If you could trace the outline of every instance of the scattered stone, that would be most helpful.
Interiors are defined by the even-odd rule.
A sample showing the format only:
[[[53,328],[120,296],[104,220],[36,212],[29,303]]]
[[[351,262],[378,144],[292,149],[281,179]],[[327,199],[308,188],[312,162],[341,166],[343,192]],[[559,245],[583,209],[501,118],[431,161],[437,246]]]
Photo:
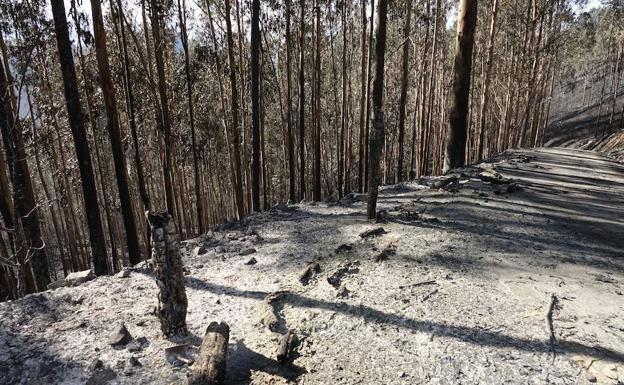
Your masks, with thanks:
[[[129,359],[129,364],[133,367],[140,367],[144,366],[142,364],[136,357],[132,356]]]
[[[121,270],[117,275],[118,278],[127,278],[130,276],[131,272],[131,270],[127,268],[125,268]]]
[[[433,189],[438,189],[443,188],[458,181],[458,177],[455,175],[451,175],[449,176],[441,177],[436,180],[431,184],[430,188]]]
[[[507,186],[505,190],[508,194],[520,191],[522,191],[522,187],[517,184],[518,183],[512,182]]]
[[[588,378],[587,376],[588,382],[592,383],[596,383],[597,382],[597,378],[596,376],[592,374],[588,374]]]
[[[126,347],[128,351],[133,352],[141,351],[148,343],[148,341],[146,337],[140,337],[136,339],[127,344]]]
[[[303,285],[307,285],[312,278],[318,273],[321,271],[319,263],[315,262],[310,262],[306,267],[299,276],[299,280]]]
[[[103,368],[104,364],[103,361],[98,358],[95,358],[88,367],[87,370],[88,372],[92,372],[99,369]]]
[[[250,255],[256,253],[256,249],[254,248],[248,248],[239,252],[239,255],[242,256]]]
[[[257,263],[257,259],[256,261],[255,257],[251,257],[246,263],[245,261],[245,265],[255,265]]]
[[[396,250],[394,243],[390,243],[380,252],[376,254],[375,254],[373,258],[374,262],[378,262],[382,261],[387,260],[390,256],[395,254]]]
[[[348,298],[350,294],[350,292],[344,284],[342,284],[338,290],[336,296],[338,298]]]
[[[86,385],[105,385],[117,377],[117,373],[109,367],[105,369],[100,369],[93,372],[86,382]]]
[[[360,265],[359,261],[347,261],[341,264],[340,264],[338,268],[331,276],[327,278],[328,283],[337,289],[340,287],[342,279],[346,276],[352,274],[359,272],[359,265]]]
[[[218,246],[215,248],[215,252],[220,253],[224,253],[228,250],[224,249],[226,248],[222,246]]]
[[[203,245],[199,246],[198,246],[193,249],[193,256],[196,257],[204,254],[207,252],[207,248]]]
[[[192,365],[197,355],[197,348],[191,345],[183,344],[184,345],[179,345],[168,348],[165,349],[165,357],[167,361],[171,364],[175,366],[184,365]]]
[[[599,282],[608,283],[617,283],[617,280],[607,275],[603,274],[596,274],[595,276],[595,280]]]
[[[124,346],[129,343],[132,339],[132,337],[125,325],[125,324],[121,323],[113,332],[110,337],[109,342],[111,346]]]
[[[353,245],[351,244],[342,244],[335,249],[335,253],[339,254],[340,253],[347,251],[349,251],[353,249]]]
[[[71,287],[80,285],[88,281],[96,278],[92,270],[84,270],[86,271],[74,272],[70,273],[63,279],[53,282],[48,285],[48,289],[56,289],[62,287]]]
[[[364,239],[371,237],[376,237],[374,236],[382,235],[387,233],[383,227],[375,227],[377,228],[370,229],[363,232],[360,235],[361,238]]]
[[[512,179],[503,176],[497,172],[493,170],[487,170],[478,174],[478,176],[482,181],[487,182],[494,184],[508,184],[512,182]]]

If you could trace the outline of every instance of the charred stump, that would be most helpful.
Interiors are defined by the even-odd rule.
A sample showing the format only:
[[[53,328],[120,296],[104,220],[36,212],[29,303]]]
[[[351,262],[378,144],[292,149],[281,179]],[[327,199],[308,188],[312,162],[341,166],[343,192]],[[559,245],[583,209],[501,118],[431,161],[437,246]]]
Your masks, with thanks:
[[[188,378],[188,385],[219,385],[224,383],[226,371],[229,334],[230,330],[228,325],[224,322],[219,323],[215,322],[211,322],[204,337],[190,375]]]
[[[177,335],[184,335],[188,333],[186,324],[187,298],[185,291],[182,260],[180,253],[180,248],[174,222],[168,213],[153,213],[147,212],[147,218],[150,226],[152,251],[152,260],[154,264],[154,273],[157,285],[159,289],[157,314],[161,323],[161,330],[166,337]]]

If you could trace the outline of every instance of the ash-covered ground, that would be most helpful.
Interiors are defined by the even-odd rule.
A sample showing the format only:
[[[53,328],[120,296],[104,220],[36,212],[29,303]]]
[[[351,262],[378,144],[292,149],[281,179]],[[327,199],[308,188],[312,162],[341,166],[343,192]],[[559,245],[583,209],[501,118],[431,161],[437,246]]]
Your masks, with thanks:
[[[149,263],[143,263],[118,276],[100,277],[76,287],[65,287],[0,304],[0,384],[183,384],[208,323],[225,320],[231,327],[227,375],[227,384],[616,384],[624,382],[624,166],[590,151],[555,149],[507,152],[485,163],[457,171],[454,177],[433,178],[384,188],[380,195],[381,223],[366,221],[364,196],[355,194],[333,203],[281,205],[182,244],[189,306],[187,320],[192,336],[172,341],[163,338],[153,309],[157,306],[157,290]],[[299,340],[291,363],[282,366],[274,359],[279,339],[285,331],[293,329]],[[111,346],[111,336],[123,322],[134,340],[120,346]],[[302,283],[299,276],[310,262],[318,262],[321,270]],[[267,314],[276,316],[276,323],[267,328]],[[382,227],[375,234],[362,238],[364,232]],[[180,346],[167,354],[165,348]]]

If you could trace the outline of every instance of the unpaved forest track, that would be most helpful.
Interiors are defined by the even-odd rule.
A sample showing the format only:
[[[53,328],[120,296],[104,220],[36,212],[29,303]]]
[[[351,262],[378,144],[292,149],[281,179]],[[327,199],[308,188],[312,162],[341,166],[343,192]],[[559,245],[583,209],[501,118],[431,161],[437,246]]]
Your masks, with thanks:
[[[427,187],[435,179],[384,188],[379,197],[385,223],[371,224],[365,221],[363,196],[355,195],[333,204],[283,205],[227,228],[184,243],[189,303],[188,324],[193,335],[184,343],[197,344],[210,320],[227,321],[231,328],[228,370],[228,384],[568,384],[624,383],[624,166],[591,152],[553,148],[507,152],[479,166],[466,168],[456,181],[439,190]],[[167,363],[163,349],[176,344],[160,337],[157,319],[151,314],[156,302],[156,288],[149,268],[135,268],[129,278],[103,277],[74,288],[62,288],[0,305],[0,371],[9,384],[81,383],[158,384],[182,383],[189,368]],[[136,352],[108,346],[108,334],[123,320],[134,337],[147,337],[148,344]],[[287,328],[295,331],[301,340],[292,366],[281,366],[274,360],[279,337]],[[279,321],[274,333],[261,324],[268,294],[283,291],[271,305]],[[297,278],[309,261],[318,261],[321,269],[305,286]],[[87,367],[97,357],[109,368],[110,381],[97,377]],[[481,171],[513,179],[513,183],[492,184],[477,177]],[[381,225],[387,233],[363,239],[359,234]],[[339,290],[327,281],[330,276],[340,277]],[[144,365],[134,368],[128,361],[132,355]],[[207,252],[192,256],[195,246],[204,246]],[[258,252],[242,257],[241,251],[252,247]],[[253,255],[257,264],[245,265]],[[552,321],[553,342],[547,318]]]

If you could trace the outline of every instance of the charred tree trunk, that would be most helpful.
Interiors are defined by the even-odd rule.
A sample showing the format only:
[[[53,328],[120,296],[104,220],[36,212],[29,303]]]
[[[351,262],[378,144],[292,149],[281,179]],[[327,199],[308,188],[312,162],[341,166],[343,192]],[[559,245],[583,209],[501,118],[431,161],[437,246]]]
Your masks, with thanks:
[[[286,43],[286,65],[287,93],[286,97],[287,105],[286,113],[287,127],[288,162],[289,172],[289,201],[294,202],[296,198],[296,165],[293,135],[292,118],[292,62],[291,31],[291,0],[286,0]]]
[[[322,114],[321,107],[321,36],[322,32],[321,27],[321,12],[318,0],[316,3],[316,45],[315,68],[315,95],[314,103],[315,125],[314,132],[315,136],[314,145],[314,184],[313,197],[314,201],[321,201],[321,116]]]
[[[46,252],[39,224],[39,217],[32,184],[31,176],[27,162],[22,134],[13,110],[11,85],[3,63],[0,67],[0,129],[10,178],[12,186],[12,192],[15,211],[14,217],[15,223],[15,230],[20,236],[24,244],[15,247],[20,248],[17,259],[18,266],[19,284],[25,279],[26,287],[26,292],[34,292],[38,290],[45,290],[50,282],[49,270]],[[30,274],[31,265],[33,275]]]
[[[443,171],[446,172],[453,168],[464,166],[467,134],[467,120],[471,79],[472,54],[477,16],[477,0],[460,0],[457,27],[457,41],[455,50],[452,103],[449,116],[449,129],[447,134],[445,150],[444,167]]]
[[[242,181],[240,144],[239,117],[239,98],[236,77],[236,64],[234,56],[234,44],[231,20],[231,7],[230,0],[225,0],[225,16],[229,65],[230,63],[229,75],[231,90],[231,107],[232,123],[230,127],[232,134],[232,155],[234,162],[233,166],[234,176],[234,184],[236,208],[239,220],[244,216],[245,210]]]
[[[494,48],[494,38],[496,30],[496,21],[498,9],[498,0],[493,0],[491,15],[491,21],[488,44],[485,62],[483,88],[481,96],[481,100],[479,118],[479,124],[478,128],[479,132],[478,137],[478,141],[477,160],[482,159],[484,153],[485,141],[487,137],[486,120],[487,107],[489,100],[489,90],[491,78],[492,59]]]
[[[408,78],[409,56],[409,42],[411,31],[411,16],[412,10],[411,1],[409,0],[406,3],[407,10],[406,11],[407,16],[405,20],[402,63],[401,84],[401,88],[399,104],[398,150],[397,178],[397,182],[402,182],[404,177],[403,171],[404,167],[404,146],[405,128],[406,112],[407,92]]]
[[[252,181],[251,185],[252,193],[252,211],[261,211],[260,202],[260,112],[259,80],[260,74],[260,49],[261,39],[259,22],[260,16],[260,0],[252,0],[251,31],[251,93],[252,115],[252,165],[251,176]]]
[[[105,238],[100,213],[94,174],[86,133],[84,115],[82,111],[74,62],[72,54],[65,9],[63,0],[51,0],[59,57],[63,79],[65,99],[69,123],[73,138],[79,167],[84,202],[94,266],[96,275],[101,275],[109,273],[107,265],[107,256]]]
[[[305,116],[305,83],[304,72],[305,58],[304,54],[305,38],[305,0],[300,0],[300,17],[299,62],[299,145],[300,173],[300,182],[299,199],[301,200],[305,199]]]
[[[360,92],[359,115],[359,129],[358,148],[359,152],[358,167],[358,192],[363,193],[363,181],[365,164],[364,163],[366,142],[365,141],[366,118],[365,113],[366,105],[367,75],[366,71],[367,47],[366,41],[367,37],[367,25],[366,4],[366,0],[362,0],[361,5],[361,21],[362,25],[361,38],[361,59]]]
[[[206,231],[206,224],[204,224],[202,194],[202,182],[201,173],[199,165],[195,123],[194,110],[194,106],[192,94],[192,80],[190,72],[190,66],[189,49],[186,19],[186,8],[184,0],[178,0],[178,14],[180,23],[181,35],[181,40],[184,53],[185,63],[185,72],[187,87],[187,99],[191,132],[191,140],[194,176],[194,192],[196,204],[196,214],[198,222],[199,233],[202,234]]]
[[[106,41],[106,33],[104,27],[100,0],[91,0],[97,62],[107,117],[107,125],[109,133],[116,176],[127,242],[130,263],[135,264],[141,261],[136,225],[132,209],[128,180],[127,168],[121,138],[121,133],[114,86],[111,76]]]
[[[184,284],[183,265],[180,253],[180,248],[175,225],[169,213],[153,213],[147,212],[147,219],[151,229],[152,260],[154,264],[154,274],[159,291],[158,298],[158,314],[161,324],[161,330],[166,337],[188,334],[186,323],[187,301]]]
[[[379,181],[379,164],[384,143],[384,123],[383,100],[384,74],[386,39],[386,28],[388,0],[380,0],[377,9],[377,22],[375,36],[375,57],[376,61],[375,70],[375,78],[373,84],[373,89],[372,102],[373,108],[372,131],[369,146],[369,153],[370,155],[369,166],[368,195],[367,200],[367,217],[370,219],[376,219],[376,209]]]

